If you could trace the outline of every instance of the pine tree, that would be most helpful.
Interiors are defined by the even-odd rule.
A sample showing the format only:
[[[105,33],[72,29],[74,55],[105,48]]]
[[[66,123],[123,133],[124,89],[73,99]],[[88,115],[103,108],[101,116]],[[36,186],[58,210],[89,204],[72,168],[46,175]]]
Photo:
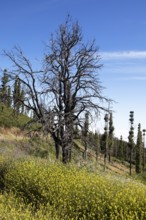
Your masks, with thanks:
[[[17,92],[18,94],[17,90],[18,78],[18,76],[16,76],[14,84],[13,98],[14,111],[16,111],[17,101]]]
[[[14,84],[13,99],[14,111],[17,116],[20,112],[21,102],[20,104],[21,94],[21,86],[20,81],[18,77],[19,76],[16,76]]]
[[[25,95],[25,93],[23,89],[22,89],[20,97],[21,99],[21,114],[24,114],[24,109],[25,111],[24,107]]]
[[[0,94],[0,99],[2,107],[2,112],[4,109],[4,107],[7,103],[7,86],[9,79],[7,72],[7,70],[5,69],[3,74],[2,81],[1,89]]]
[[[12,104],[11,90],[11,88],[12,87],[8,86],[7,93],[7,106],[10,108]]]
[[[100,146],[100,138],[98,133],[96,131],[94,136],[95,140],[95,147],[96,157],[96,161],[98,161],[99,152]]]
[[[146,129],[143,129],[143,138],[142,151],[142,169],[144,173],[145,167],[145,141]]]
[[[123,157],[123,138],[121,134],[120,140],[118,146],[117,154],[118,158],[122,159]]]
[[[21,101],[21,84],[19,79],[18,78],[17,92],[17,111],[18,115],[20,112],[21,104],[20,99]]]
[[[142,162],[142,137],[141,126],[142,125],[138,124],[138,132],[137,137],[136,152],[136,166],[135,167],[136,173],[141,173],[142,166],[141,168]]]
[[[85,149],[83,155],[84,159],[87,159],[87,149],[88,147],[87,138],[89,130],[89,112],[86,112],[85,115],[85,120],[83,130],[83,137],[84,145]]]
[[[105,125],[104,130],[105,130],[104,135],[104,170],[106,170],[106,161],[107,157],[108,143],[108,114],[105,114],[104,121],[105,121]]]
[[[113,118],[112,113],[110,113],[109,124],[109,130],[108,145],[108,151],[109,163],[111,160],[111,152],[113,145],[113,135],[114,129],[113,122]]]
[[[132,164],[132,152],[134,145],[134,139],[133,141],[134,135],[134,129],[133,125],[134,121],[134,112],[132,111],[130,111],[130,115],[129,122],[130,120],[130,125],[129,138],[128,136],[129,142],[128,144],[129,148],[129,156],[130,170],[130,174],[131,176]]]

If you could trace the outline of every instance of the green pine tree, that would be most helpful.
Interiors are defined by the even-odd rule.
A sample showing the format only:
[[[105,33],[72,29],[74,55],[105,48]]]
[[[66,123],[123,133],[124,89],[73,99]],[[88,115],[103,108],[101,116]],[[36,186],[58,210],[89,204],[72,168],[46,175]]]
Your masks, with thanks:
[[[123,153],[124,151],[123,146],[124,148],[123,143],[123,138],[121,135],[120,140],[118,146],[117,154],[118,158],[123,159]]]
[[[24,104],[25,98],[25,93],[23,89],[21,91],[21,96],[20,94],[21,100],[21,114],[24,114],[24,109],[25,111],[24,107],[25,108]]]
[[[143,135],[142,133],[143,138],[142,151],[142,169],[144,173],[145,170],[145,141],[146,129],[143,129]]]
[[[134,129],[133,125],[134,121],[134,112],[132,111],[130,111],[130,115],[129,122],[130,120],[130,125],[129,138],[128,136],[129,142],[128,144],[129,148],[129,156],[130,170],[130,174],[131,176],[132,168],[132,152],[134,145],[134,139],[133,141],[134,135]]]
[[[96,161],[98,161],[99,152],[100,148],[100,138],[98,133],[96,131],[94,136],[95,140],[95,147],[96,157]]]
[[[14,84],[13,99],[14,111],[17,116],[20,112],[21,104],[20,99],[21,101],[21,84],[19,79],[18,76],[16,76]]]
[[[136,173],[141,173],[142,167],[141,168],[142,164],[142,135],[141,126],[139,123],[138,128],[137,140],[136,149],[136,166],[135,167]]]
[[[12,102],[11,92],[11,88],[12,87],[8,86],[7,93],[7,105],[10,109],[11,108]]]
[[[110,113],[109,124],[109,130],[108,145],[108,151],[109,163],[111,160],[111,152],[113,145],[113,135],[114,129],[113,122],[113,118],[112,113]]]
[[[85,115],[85,120],[83,130],[83,140],[85,149],[83,155],[84,159],[87,159],[87,153],[88,145],[87,141],[88,143],[87,139],[89,130],[89,112],[86,112]]]
[[[105,125],[104,129],[105,131],[103,136],[104,148],[104,170],[106,170],[106,162],[107,158],[108,146],[108,123],[109,117],[108,119],[108,114],[105,114],[104,121],[105,121]]]
[[[7,103],[7,88],[9,80],[8,73],[7,75],[7,70],[5,69],[3,73],[3,76],[1,80],[2,82],[0,92],[0,99],[2,107],[2,112],[4,109],[4,107]]]

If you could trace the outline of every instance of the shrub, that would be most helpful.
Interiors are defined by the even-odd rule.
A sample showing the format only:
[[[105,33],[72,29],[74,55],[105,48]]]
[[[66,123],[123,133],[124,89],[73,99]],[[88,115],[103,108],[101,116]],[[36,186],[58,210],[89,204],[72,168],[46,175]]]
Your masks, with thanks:
[[[146,219],[146,186],[140,183],[128,179],[118,178],[113,176],[90,173],[83,169],[77,168],[71,165],[67,166],[57,163],[48,163],[47,160],[37,159],[31,159],[24,159],[12,161],[9,165],[4,175],[4,180],[5,190],[8,193],[12,193],[19,198],[23,199],[23,203],[27,207],[24,213],[26,212],[30,214],[31,209],[31,216],[35,216],[35,219],[68,220],[74,219],[89,220],[114,220],[118,219],[127,220],[133,219],[134,220],[142,220]],[[19,213],[19,206],[18,211]]]

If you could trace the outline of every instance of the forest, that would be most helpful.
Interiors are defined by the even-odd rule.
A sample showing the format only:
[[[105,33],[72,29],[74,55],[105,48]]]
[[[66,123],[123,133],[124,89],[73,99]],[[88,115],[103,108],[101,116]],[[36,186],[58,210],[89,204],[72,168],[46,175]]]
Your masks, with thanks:
[[[1,210],[0,219],[35,219],[66,220],[77,219],[114,220],[118,219],[129,220],[142,220],[146,219],[146,159],[145,138],[146,130],[141,128],[141,124],[139,123],[136,131],[134,131],[134,110],[130,111],[126,122],[130,124],[129,128],[128,141],[123,140],[122,134],[120,140],[113,135],[115,131],[113,117],[114,112],[106,106],[111,106],[114,100],[102,95],[103,88],[99,79],[98,71],[103,67],[100,63],[100,55],[95,41],[85,43],[81,29],[78,22],[72,22],[69,16],[64,23],[60,25],[56,34],[51,35],[49,43],[47,44],[41,67],[36,68],[24,54],[21,48],[16,47],[11,51],[4,50],[4,56],[12,63],[13,69],[6,68],[1,72],[0,93],[0,204]],[[97,132],[97,129],[91,130],[91,126],[92,121],[97,120],[102,111],[104,118],[104,133]],[[136,132],[136,141],[133,139]]]

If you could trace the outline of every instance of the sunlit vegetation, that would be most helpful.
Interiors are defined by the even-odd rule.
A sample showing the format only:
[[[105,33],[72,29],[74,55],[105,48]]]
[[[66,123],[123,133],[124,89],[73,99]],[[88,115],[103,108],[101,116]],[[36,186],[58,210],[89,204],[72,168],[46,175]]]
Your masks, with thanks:
[[[5,106],[3,110],[2,105],[0,105],[0,127],[7,127],[5,128],[16,127],[23,128],[25,124],[29,121],[30,121],[30,118],[27,116],[23,114],[19,114],[17,117],[14,113],[14,110],[13,109],[6,106]]]
[[[0,218],[5,219],[31,219],[48,219],[52,220],[63,219],[97,219],[109,220],[120,219],[136,219],[138,220],[146,218],[146,186],[143,184],[132,180],[103,173],[94,172],[96,173],[89,172],[85,169],[82,169],[73,165],[69,165],[65,166],[59,163],[50,163],[46,160],[31,157],[23,159],[10,159],[1,156],[0,161],[1,177],[0,182],[1,186],[0,205],[1,209]]]

